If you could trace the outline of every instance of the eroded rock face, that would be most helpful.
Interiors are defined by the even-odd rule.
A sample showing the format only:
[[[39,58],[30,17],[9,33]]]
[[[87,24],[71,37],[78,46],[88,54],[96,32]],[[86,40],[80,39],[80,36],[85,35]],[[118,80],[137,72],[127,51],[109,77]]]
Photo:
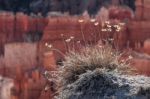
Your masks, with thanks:
[[[0,99],[12,99],[11,96],[11,89],[12,89],[14,85],[13,80],[8,78],[3,78],[1,75],[0,78]]]
[[[131,61],[132,67],[134,67],[136,69],[139,74],[142,74],[150,76],[150,56],[147,54],[140,53],[134,52],[132,54],[133,58],[134,57]]]
[[[145,41],[144,44],[144,51],[148,54],[150,55],[150,39],[149,39]]]
[[[129,34],[128,38],[130,41],[130,45],[133,47],[135,47],[135,43],[139,43],[143,44],[145,40],[149,39],[150,35],[149,31],[150,33],[150,28],[149,30],[150,26],[150,22],[148,21],[131,21],[133,22],[129,22],[128,26],[127,26],[129,31],[128,34],[129,32],[128,36]]]
[[[113,72],[106,73],[108,72],[100,73],[99,73],[95,71],[88,71],[87,73],[80,75],[78,80],[64,88],[64,90],[61,95],[61,98],[59,99],[129,99],[148,99],[150,98],[150,94],[149,90],[150,86],[150,79],[149,77],[141,76],[122,75]],[[144,92],[143,93],[143,94],[140,93]]]
[[[37,44],[35,43],[12,43],[14,44],[9,44],[5,45],[5,57],[4,55],[5,62],[5,66],[9,68],[15,69],[17,66],[21,66],[21,68],[28,69],[29,69],[36,66],[37,60],[36,61],[37,53],[36,55],[37,51]]]
[[[135,13],[137,21],[138,20],[150,20],[150,14],[148,13],[150,9],[150,5],[149,7],[150,3],[150,1],[148,0],[136,0],[135,5],[136,5],[136,9]]]
[[[15,16],[13,13],[7,12],[0,12],[0,24],[1,22],[0,27],[0,55],[2,54],[3,56],[4,52],[4,46],[6,43],[15,42],[32,42],[39,41],[41,39],[44,29],[47,24],[47,18],[45,18],[41,16],[29,16],[25,14],[21,13],[17,13]]]
[[[134,19],[134,14],[132,10],[128,7],[127,6],[125,7],[110,7],[109,10],[109,18],[112,19],[116,19],[126,21],[130,21],[128,20]]]

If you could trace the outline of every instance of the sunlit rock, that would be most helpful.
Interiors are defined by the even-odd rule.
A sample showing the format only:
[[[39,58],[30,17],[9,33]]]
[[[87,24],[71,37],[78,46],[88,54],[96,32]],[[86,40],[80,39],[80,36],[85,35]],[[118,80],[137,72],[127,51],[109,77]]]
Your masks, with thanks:
[[[0,99],[12,99],[11,94],[12,91],[11,91],[14,86],[13,80],[8,78],[3,78],[1,75],[0,78]]]

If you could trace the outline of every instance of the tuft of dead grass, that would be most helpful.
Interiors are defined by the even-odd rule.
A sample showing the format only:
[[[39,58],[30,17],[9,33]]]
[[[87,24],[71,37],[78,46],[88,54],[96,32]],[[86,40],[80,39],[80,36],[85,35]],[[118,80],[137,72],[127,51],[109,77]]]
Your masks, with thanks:
[[[70,51],[65,57],[65,61],[63,62],[63,66],[64,67],[60,68],[61,74],[60,72],[61,81],[60,81],[62,86],[66,86],[74,82],[78,79],[80,75],[86,73],[88,71],[93,71],[97,69],[99,69],[104,70],[109,72],[110,71],[116,71],[122,73],[130,71],[129,68],[128,64],[126,64],[126,61],[120,62],[119,59],[121,56],[121,54],[117,51],[112,48],[109,44],[105,44],[107,45],[100,46],[102,45],[90,46],[85,47],[79,51]]]

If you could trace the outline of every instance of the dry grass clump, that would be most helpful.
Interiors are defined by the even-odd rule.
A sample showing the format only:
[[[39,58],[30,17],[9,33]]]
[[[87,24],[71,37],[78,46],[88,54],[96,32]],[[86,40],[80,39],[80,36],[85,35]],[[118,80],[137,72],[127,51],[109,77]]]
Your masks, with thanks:
[[[128,59],[126,60],[120,60],[122,54],[121,54],[110,46],[109,44],[104,44],[106,45],[100,45],[83,47],[80,51],[70,51],[65,57],[65,62],[64,60],[63,65],[59,70],[61,75],[59,75],[58,80],[59,78],[58,97],[57,95],[55,99],[106,99],[103,97],[108,96],[112,97],[111,96],[115,95],[118,90],[121,90],[122,93],[124,89],[121,88],[117,80],[121,81],[120,80],[119,76],[115,76],[118,75],[123,74],[125,71],[126,73],[131,70],[130,69],[127,63]]]
[[[64,86],[65,86],[74,82],[78,79],[81,74],[85,73],[90,70],[90,71],[94,71],[96,69],[101,69],[109,72],[110,71],[120,71],[118,72],[122,73],[128,70],[128,66],[125,61],[121,62],[119,62],[119,57],[120,59],[121,54],[120,54],[109,45],[108,44],[101,46],[102,45],[92,46],[84,47],[84,48],[77,52],[73,51],[71,51],[66,55],[65,60],[63,63],[63,67],[61,69],[61,85]]]

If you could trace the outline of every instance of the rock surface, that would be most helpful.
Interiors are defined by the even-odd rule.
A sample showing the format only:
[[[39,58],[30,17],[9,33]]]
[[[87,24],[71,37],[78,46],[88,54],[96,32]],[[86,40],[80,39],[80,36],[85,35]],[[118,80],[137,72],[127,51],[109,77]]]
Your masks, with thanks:
[[[64,88],[64,90],[61,95],[61,98],[59,99],[150,99],[150,77],[140,76],[142,75],[133,76],[125,75],[121,75],[117,73],[111,72],[97,72],[96,70],[94,71],[88,71],[87,73],[80,75],[78,80]]]
[[[11,96],[11,89],[14,85],[13,80],[8,78],[3,78],[1,75],[0,77],[0,99],[12,99]]]

